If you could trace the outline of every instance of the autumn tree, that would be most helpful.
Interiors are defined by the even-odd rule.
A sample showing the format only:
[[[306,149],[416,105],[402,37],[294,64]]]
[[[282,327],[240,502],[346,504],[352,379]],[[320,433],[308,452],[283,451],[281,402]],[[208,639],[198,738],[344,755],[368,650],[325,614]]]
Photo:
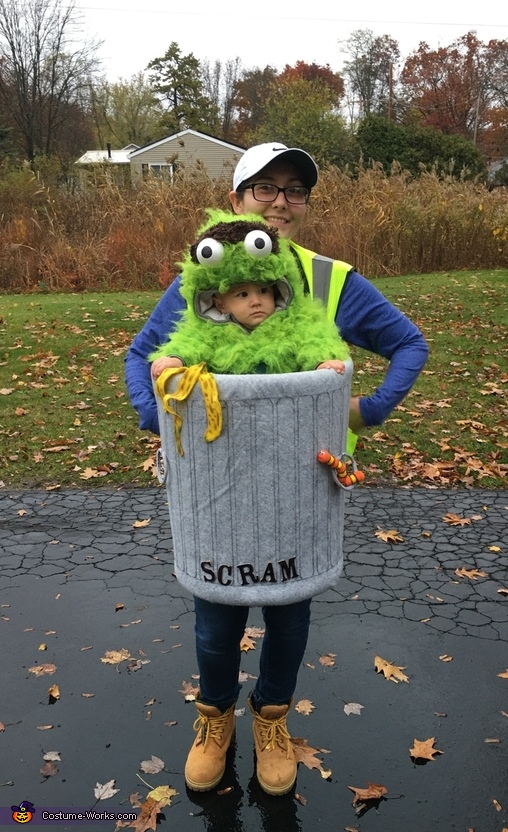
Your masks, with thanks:
[[[256,130],[261,127],[264,117],[264,109],[266,100],[270,92],[272,82],[276,79],[278,72],[274,67],[268,65],[263,68],[256,68],[243,71],[235,85],[233,98],[234,116],[234,122],[231,133],[236,143],[245,146],[252,144],[252,138]]]
[[[162,121],[166,132],[177,132],[186,128],[197,129],[215,135],[219,129],[219,115],[217,107],[204,93],[199,60],[191,53],[183,55],[177,43],[173,41],[164,55],[153,60],[148,64],[149,80],[154,90],[159,97],[165,110]]]
[[[144,73],[139,72],[129,80],[119,79],[116,83],[111,83],[104,79],[90,88],[90,106],[100,148],[105,148],[108,142],[118,148],[123,147],[130,143],[142,146],[163,136],[164,131],[161,125],[164,110],[156,94],[145,78]]]
[[[291,146],[303,147],[321,164],[331,163],[341,165],[350,160],[351,140],[342,118],[335,110],[336,96],[321,80],[307,81],[301,78],[288,78],[284,79],[277,78],[272,84],[262,110],[263,114],[262,123],[255,132],[253,138],[257,142],[276,140]]]
[[[226,141],[232,141],[235,105],[236,86],[241,76],[241,59],[237,57],[223,62],[217,60],[211,63],[208,59],[200,62],[203,91],[207,99],[211,101],[218,111],[220,125],[217,135]]]
[[[408,106],[407,120],[438,129],[445,133],[460,135],[478,144],[482,133],[488,126],[491,108],[501,101],[504,106],[508,105],[508,78],[503,77],[503,61],[505,72],[508,67],[507,51],[508,42],[491,41],[487,46],[481,43],[474,32],[469,32],[448,46],[432,49],[425,43],[421,43],[418,49],[407,58],[401,74],[400,80]]]
[[[394,74],[400,59],[400,51],[398,43],[389,35],[376,36],[371,29],[361,29],[353,31],[347,40],[340,42],[342,48],[350,57],[345,61],[342,70],[347,86],[347,92],[351,107],[354,121],[354,114],[358,113],[360,119],[372,114],[388,117],[391,121],[395,101],[393,96]]]
[[[296,62],[293,66],[287,64],[279,75],[279,81],[282,81],[301,78],[306,81],[316,81],[320,82],[330,90],[331,100],[338,107],[345,92],[344,82],[340,74],[333,71],[328,64],[324,65],[313,63],[309,64],[301,60]]]
[[[60,0],[0,0],[0,104],[19,150],[32,162],[37,155],[54,155],[63,145],[63,135],[73,136],[72,124],[77,112],[83,113],[86,109],[89,84],[99,65],[97,55],[98,43],[89,40],[83,46],[78,38],[80,19],[73,3],[62,5]],[[84,137],[74,132],[74,137],[67,148],[67,152],[76,154],[84,149],[83,143]]]

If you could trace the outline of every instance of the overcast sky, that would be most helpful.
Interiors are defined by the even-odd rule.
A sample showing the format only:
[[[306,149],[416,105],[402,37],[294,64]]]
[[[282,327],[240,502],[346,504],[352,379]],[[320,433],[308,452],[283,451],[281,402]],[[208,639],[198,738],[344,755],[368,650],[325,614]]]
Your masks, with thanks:
[[[334,71],[339,71],[346,57],[338,42],[347,39],[350,33],[358,29],[370,29],[377,35],[388,34],[398,41],[403,58],[408,56],[424,40],[433,48],[447,45],[470,30],[476,30],[479,39],[486,43],[491,39],[508,39],[508,3],[491,0],[448,0],[431,0],[418,4],[397,0],[384,4],[370,0],[346,4],[331,0],[284,3],[276,3],[272,0],[253,0],[253,12],[248,11],[250,4],[231,0],[194,0],[180,3],[155,0],[76,0],[76,6],[82,12],[86,33],[104,42],[100,51],[104,73],[109,80],[127,79],[145,68],[149,61],[164,54],[172,41],[176,41],[184,54],[191,52],[200,60],[225,60],[240,56],[244,68],[262,67],[268,64],[280,68],[300,60],[330,65]]]

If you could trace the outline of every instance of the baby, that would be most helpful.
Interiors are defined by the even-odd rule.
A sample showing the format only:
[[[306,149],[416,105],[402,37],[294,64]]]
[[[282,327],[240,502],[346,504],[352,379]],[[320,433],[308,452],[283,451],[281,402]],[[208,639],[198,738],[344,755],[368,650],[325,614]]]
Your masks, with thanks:
[[[334,322],[328,321],[323,306],[305,295],[297,265],[287,243],[257,215],[241,217],[220,212],[209,212],[211,218],[200,231],[198,239],[191,247],[182,266],[181,292],[187,302],[187,308],[169,341],[152,354],[152,378],[157,378],[165,369],[186,366],[204,361],[212,373],[280,373],[319,369],[332,369],[339,373],[344,372],[348,349],[339,336]]]

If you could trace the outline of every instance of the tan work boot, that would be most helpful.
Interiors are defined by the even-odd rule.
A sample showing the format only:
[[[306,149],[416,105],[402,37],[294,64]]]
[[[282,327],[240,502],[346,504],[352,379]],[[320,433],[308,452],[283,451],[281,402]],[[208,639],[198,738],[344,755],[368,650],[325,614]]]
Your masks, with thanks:
[[[257,763],[257,778],[260,785],[265,792],[271,795],[284,795],[290,790],[295,782],[297,773],[297,765],[286,722],[289,705],[262,705],[260,712],[255,711],[251,699],[248,699],[249,705],[254,717],[253,730]]]
[[[208,791],[215,787],[220,781],[224,773],[226,765],[226,754],[235,731],[235,725],[234,704],[223,713],[215,707],[196,701],[196,705],[199,715],[193,726],[197,735],[188,755],[185,768],[185,780],[188,787],[193,790],[200,791]]]

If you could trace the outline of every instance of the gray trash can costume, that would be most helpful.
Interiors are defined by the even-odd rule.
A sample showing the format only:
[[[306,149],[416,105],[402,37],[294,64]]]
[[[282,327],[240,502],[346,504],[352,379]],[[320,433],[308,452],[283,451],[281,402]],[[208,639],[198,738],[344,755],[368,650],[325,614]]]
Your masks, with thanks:
[[[327,321],[322,307],[303,293],[302,281],[291,252],[259,216],[245,218],[212,212],[211,217],[183,263],[181,289],[188,307],[170,342],[150,357],[173,354],[183,359],[185,368],[164,371],[155,384],[161,441],[158,457],[159,480],[166,485],[174,546],[175,572],[180,583],[193,594],[216,603],[251,606],[289,604],[315,595],[334,585],[341,574],[345,492],[316,457],[322,448],[340,458],[346,447],[352,363],[332,321]],[[231,286],[246,281],[272,283],[278,310],[255,329],[247,333],[233,318],[219,314],[212,302],[213,291],[224,293]],[[346,361],[345,374],[312,368],[332,357]],[[217,239],[223,251],[212,265],[199,257],[202,252],[213,258]],[[259,256],[261,243],[268,243],[269,253]]]

